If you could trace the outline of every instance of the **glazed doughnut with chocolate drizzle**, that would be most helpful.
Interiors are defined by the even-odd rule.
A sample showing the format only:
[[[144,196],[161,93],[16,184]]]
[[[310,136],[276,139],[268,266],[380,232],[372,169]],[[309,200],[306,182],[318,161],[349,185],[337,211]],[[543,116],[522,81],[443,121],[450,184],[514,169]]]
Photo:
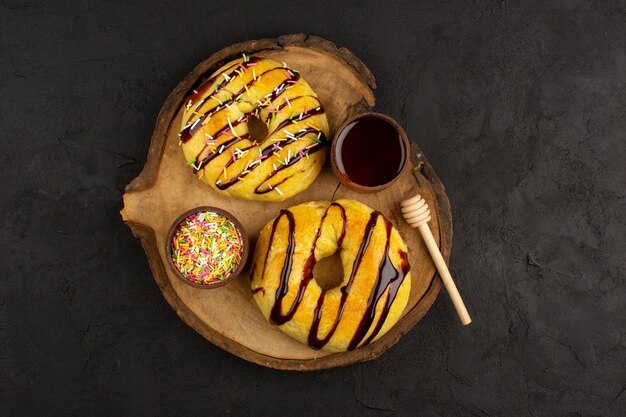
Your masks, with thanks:
[[[254,253],[251,283],[254,298],[265,316],[287,334],[314,348],[333,352],[351,350],[368,344],[385,334],[399,319],[407,303],[411,284],[407,248],[398,232],[382,214],[357,201],[339,200],[334,202],[322,201],[306,203],[284,210],[262,230]],[[332,255],[338,252],[343,266],[343,280],[339,286],[331,289],[322,289],[313,276],[313,268],[318,261]]]
[[[318,97],[299,72],[285,64],[268,59],[247,55],[230,62],[196,85],[185,99],[179,136],[185,158],[197,176],[218,192],[234,197],[251,200],[281,201],[306,189],[315,179],[321,170],[328,153],[329,131],[328,121]],[[264,126],[266,131],[254,137],[251,127],[253,123]]]

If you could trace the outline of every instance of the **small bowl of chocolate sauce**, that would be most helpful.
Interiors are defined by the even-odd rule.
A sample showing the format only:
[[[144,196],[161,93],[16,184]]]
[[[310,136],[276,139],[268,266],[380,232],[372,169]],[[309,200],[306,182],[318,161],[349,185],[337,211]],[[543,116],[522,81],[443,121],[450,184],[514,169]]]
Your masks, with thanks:
[[[354,191],[365,193],[370,193],[380,191],[390,186],[397,180],[408,165],[410,149],[410,144],[405,131],[394,119],[381,113],[367,112],[356,116],[347,120],[335,135],[331,148],[331,162],[334,173],[345,186]]]

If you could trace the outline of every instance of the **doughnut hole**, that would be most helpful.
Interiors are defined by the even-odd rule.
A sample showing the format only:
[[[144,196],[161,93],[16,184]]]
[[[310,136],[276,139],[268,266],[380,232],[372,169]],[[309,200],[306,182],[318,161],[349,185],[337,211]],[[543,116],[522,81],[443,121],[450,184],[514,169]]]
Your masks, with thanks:
[[[317,261],[313,269],[313,278],[323,290],[329,290],[337,287],[342,283],[344,272],[339,250],[332,255]]]
[[[334,207],[326,208],[326,203],[319,207],[320,212],[324,212],[328,210],[326,219],[324,221],[322,230],[316,244],[316,263],[313,268],[313,278],[320,287],[324,290],[329,290],[337,287],[341,285],[344,279],[344,270],[341,255],[342,249],[339,245],[338,239],[342,232],[343,219],[341,215],[341,211]]]
[[[267,138],[269,132],[266,124],[254,115],[249,115],[247,124],[251,142],[257,140],[258,144],[262,144]]]

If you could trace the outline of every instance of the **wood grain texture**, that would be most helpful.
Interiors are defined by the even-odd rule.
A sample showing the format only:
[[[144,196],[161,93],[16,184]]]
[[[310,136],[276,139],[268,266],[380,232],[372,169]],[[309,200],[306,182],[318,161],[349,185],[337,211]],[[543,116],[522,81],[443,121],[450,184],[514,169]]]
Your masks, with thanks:
[[[399,208],[400,202],[417,191],[426,199],[434,214],[430,226],[445,259],[449,258],[452,235],[450,208],[443,186],[419,149],[413,144],[414,166],[392,187],[379,193],[367,195],[355,193],[340,185],[332,173],[328,163],[314,184],[302,193],[282,203],[253,202],[238,200],[219,195],[195,178],[185,164],[177,136],[181,118],[180,105],[184,96],[198,78],[244,52],[286,62],[299,70],[319,96],[328,116],[332,134],[345,119],[374,105],[374,78],[368,69],[349,51],[320,38],[300,34],[240,43],[221,50],[199,64],[169,95],[159,115],[144,169],[126,188],[122,216],[136,237],[140,238],[147,255],[155,280],[167,301],[184,321],[212,343],[246,360],[277,369],[314,370],[334,367],[374,359],[395,343],[422,318],[437,296],[441,284],[420,235],[403,221]],[[213,290],[198,290],[180,283],[165,266],[164,239],[173,220],[185,210],[202,205],[211,205],[221,207],[237,215],[249,234],[252,249],[259,231],[282,208],[313,200],[330,200],[336,198],[350,198],[358,200],[384,213],[398,229],[409,247],[413,283],[409,303],[401,320],[389,332],[374,343],[351,352],[332,354],[312,349],[291,339],[265,320],[256,305],[249,290],[248,269],[232,284]]]

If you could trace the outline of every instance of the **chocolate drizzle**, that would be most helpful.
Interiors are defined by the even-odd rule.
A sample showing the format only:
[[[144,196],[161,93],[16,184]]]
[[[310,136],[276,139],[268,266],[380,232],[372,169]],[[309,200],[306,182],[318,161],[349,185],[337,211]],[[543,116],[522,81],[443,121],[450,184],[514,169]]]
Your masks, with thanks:
[[[345,209],[339,203],[333,202],[329,206],[326,210],[320,222],[320,225],[317,230],[309,256],[305,262],[304,267],[303,277],[307,280],[307,285],[313,276],[313,269],[316,263],[315,252],[318,240],[321,235],[322,229],[329,211],[333,207],[337,207],[340,211],[342,218],[342,232],[337,241],[338,247],[341,247],[345,235],[347,223]]]
[[[200,160],[196,157],[194,170],[197,172],[205,165],[225,151],[229,149],[232,146],[244,139],[248,138],[248,134],[237,137],[234,137],[224,142],[220,146],[220,150],[223,152],[219,152],[217,148],[215,152],[209,153],[204,159]],[[198,154],[201,155],[208,145],[205,145],[204,149]]]
[[[313,276],[313,268],[315,264],[315,250],[317,242],[321,234],[322,228],[330,208],[337,207],[341,210],[343,221],[343,230],[340,239],[343,240],[346,225],[345,218],[345,209],[338,203],[331,203],[325,212],[318,227],[311,251],[305,263],[303,276],[302,276],[295,299],[286,314],[283,314],[282,300],[288,292],[288,283],[291,270],[293,254],[295,250],[295,223],[292,212],[286,210],[282,210],[278,217],[274,221],[267,254],[266,259],[272,244],[274,234],[278,223],[283,215],[286,215],[289,221],[289,232],[288,239],[289,241],[286,253],[286,258],[281,271],[280,283],[276,292],[276,300],[270,314],[270,320],[274,323],[280,325],[285,323],[292,318],[301,302],[307,287]]]
[[[319,104],[319,99],[316,97],[312,95],[303,95],[301,96],[297,96],[292,98],[289,102],[286,99],[283,103],[276,107],[275,111],[279,111],[283,109],[285,107],[293,103],[299,99],[304,98],[311,98],[317,100]],[[267,122],[271,116],[271,112],[265,120],[265,122]]]
[[[259,287],[251,290],[252,294],[255,294],[259,292],[262,292],[263,295],[265,295],[265,289],[263,287]]]
[[[267,187],[263,190],[259,190],[262,184],[270,179],[280,171],[298,162],[303,157],[297,152],[294,157],[286,163],[277,167],[277,169],[268,175],[254,191],[258,194],[262,194],[271,191],[273,187],[279,185],[288,179],[289,177],[284,179],[280,182],[271,187]],[[217,185],[219,189],[224,190],[236,183],[242,178],[262,164],[257,164],[248,168],[247,172],[241,174]],[[272,145],[266,147],[261,150],[260,158],[264,159],[274,152],[276,148],[276,145],[281,146],[293,141],[295,139],[288,138],[276,142]],[[323,148],[327,141],[323,133],[320,137],[320,143],[315,145],[307,151],[310,154],[315,152]],[[300,131],[293,135],[293,137],[298,138],[313,132],[318,132],[318,130],[313,128],[308,128]],[[232,162],[232,158],[226,166],[228,167]]]
[[[194,123],[190,123],[191,119],[195,113],[186,121],[186,125],[181,132],[181,141],[186,144],[197,131],[204,121],[235,102],[246,90],[250,88],[267,73],[278,70],[287,70],[283,67],[274,67],[262,73],[257,76],[227,100],[223,102],[217,100],[220,104],[208,112],[198,118]],[[266,101],[258,106],[261,108],[268,106],[279,96],[285,91],[288,85],[296,82],[301,76],[297,73],[291,73],[288,78],[276,87],[272,92],[265,96]],[[196,111],[208,100],[214,97],[233,78],[237,75],[236,69],[225,77],[223,81],[216,87],[215,91],[199,102],[194,109]],[[214,83],[207,83],[204,88],[196,94],[193,94],[184,102],[187,103],[191,100],[193,106],[193,98],[202,96],[201,92],[206,94],[208,87]],[[212,136],[217,137],[230,128],[225,126],[219,130]],[[251,57],[247,63],[240,64],[239,67],[248,68],[248,63],[253,62]],[[224,73],[220,73],[215,78]]]
[[[341,293],[341,297],[338,311],[332,326],[324,339],[319,338],[318,334],[326,291],[321,294],[314,312],[314,319],[308,337],[308,344],[317,349],[321,349],[332,337],[338,326],[343,314],[349,293],[371,238],[378,217],[381,213],[374,211],[371,215],[369,220],[365,228],[365,233],[362,241],[354,261],[351,273],[347,283],[340,289]]]
[[[268,181],[281,171],[293,165],[303,158],[305,154],[298,153],[284,164],[279,166],[263,180],[261,184],[255,188],[255,193],[259,194],[263,194],[269,192],[275,187],[281,184],[291,177],[288,177],[284,179],[278,183],[271,186],[267,186],[261,189],[260,187],[267,181]],[[321,142],[316,144],[311,148],[307,151],[309,155],[322,149],[327,145],[325,140]]]
[[[236,72],[239,68],[246,69],[251,65],[259,61],[259,57],[250,57],[247,62],[237,63],[231,65],[224,71],[200,82],[199,85],[194,85],[192,88],[192,93],[185,98],[184,103],[188,103],[190,101],[193,103],[200,97],[206,94],[218,78],[225,72],[237,68],[228,74],[228,77],[231,78],[235,76]],[[205,98],[198,101],[194,108],[197,111],[205,101],[209,99],[215,94],[211,94]],[[228,81],[225,76],[224,79],[217,87],[218,90],[224,87]]]
[[[272,135],[290,124],[298,122],[306,119],[310,117],[315,115],[325,113],[321,107],[316,107],[318,108],[308,110],[307,114],[302,114],[301,117],[288,118],[280,123],[268,136]]]
[[[354,350],[361,342],[371,327],[374,320],[378,303],[385,292],[389,287],[389,292],[377,323],[364,345],[369,344],[376,336],[382,327],[404,278],[409,273],[409,266],[406,252],[400,252],[402,263],[399,270],[392,264],[389,254],[390,235],[392,228],[391,223],[385,219],[386,233],[386,245],[383,258],[378,269],[377,279],[369,298],[367,308],[355,333],[348,347],[348,350]]]
[[[243,93],[245,88],[240,90],[237,94],[233,94],[230,99],[198,118],[194,123],[190,123],[193,114],[186,122],[186,126],[181,131],[181,141],[185,143],[190,140],[207,117],[211,117],[219,111],[227,107],[236,100],[239,95]],[[215,91],[203,99],[199,100],[197,104],[195,104],[194,111],[198,111],[204,103],[211,99],[235,77],[239,68],[246,70],[252,64],[258,62],[259,58],[250,56],[249,61],[231,65],[226,71],[236,66],[236,69],[227,74],[222,82],[216,86]],[[185,99],[183,103],[190,103],[194,106],[194,101],[207,93],[216,80],[226,72],[221,72],[208,79],[201,87]],[[249,87],[257,81],[254,80],[246,85]],[[265,72],[271,71],[281,67],[277,67]],[[218,133],[213,136],[217,137]]]
[[[323,338],[319,338],[319,329],[327,290],[322,290],[313,313],[313,320],[307,339],[308,344],[313,348],[320,349],[329,342],[341,321],[351,289],[370,242],[379,217],[383,219],[386,230],[386,239],[384,255],[379,264],[376,280],[369,296],[365,312],[347,349],[352,350],[359,346],[373,325],[376,314],[376,308],[384,294],[388,293],[378,320],[363,345],[370,343],[380,332],[401,285],[410,269],[406,252],[400,250],[398,254],[401,259],[400,269],[396,268],[391,261],[389,253],[392,225],[380,212],[374,211],[365,227],[364,235],[354,261],[351,273],[345,285],[340,288],[341,295],[338,310],[330,330]],[[292,319],[303,298],[308,285],[313,277],[313,268],[316,262],[315,255],[316,246],[329,210],[334,207],[339,208],[342,218],[342,231],[336,242],[341,247],[346,233],[347,223],[345,208],[335,201],[329,205],[322,217],[308,257],[304,264],[303,273],[294,301],[286,313],[283,313],[283,300],[289,291],[288,283],[295,251],[295,219],[290,211],[282,210],[273,223],[262,275],[264,275],[269,254],[278,224],[284,216],[288,221],[288,244],[273,307],[270,314],[270,320],[279,326]]]
[[[270,95],[266,95],[266,98],[269,98],[268,106],[272,102],[283,93],[286,89],[288,85],[296,83],[300,77],[299,73],[291,73],[290,76],[277,87],[276,87]],[[261,107],[265,107],[265,105],[261,105]]]
[[[283,216],[287,217],[289,226],[288,243],[285,260],[281,271],[280,282],[276,292],[276,300],[270,314],[271,321],[279,325],[283,324],[290,320],[295,313],[304,293],[307,283],[301,280],[296,299],[286,314],[282,314],[282,301],[284,297],[288,292],[288,281],[291,270],[295,248],[295,221],[292,213],[288,210],[282,210],[274,222],[271,236],[268,248],[268,252],[271,247],[274,234],[279,221]]]

